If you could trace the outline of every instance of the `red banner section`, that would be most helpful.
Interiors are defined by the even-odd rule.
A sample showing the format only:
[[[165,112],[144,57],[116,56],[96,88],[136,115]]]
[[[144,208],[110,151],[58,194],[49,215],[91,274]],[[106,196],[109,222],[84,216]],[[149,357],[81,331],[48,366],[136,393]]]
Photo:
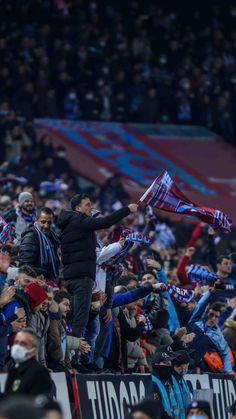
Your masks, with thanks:
[[[121,173],[125,186],[133,199],[138,200],[148,186],[164,169],[168,171],[180,188],[193,202],[197,202],[201,205],[220,209],[229,215],[236,225],[236,206],[235,202],[236,190],[236,173],[235,169],[236,151],[233,147],[223,142],[210,132],[200,127],[189,127],[107,123],[54,120],[36,120],[39,135],[46,132],[52,136],[56,145],[62,144],[66,146],[69,160],[73,168],[80,174],[96,184],[102,184],[115,173]]]

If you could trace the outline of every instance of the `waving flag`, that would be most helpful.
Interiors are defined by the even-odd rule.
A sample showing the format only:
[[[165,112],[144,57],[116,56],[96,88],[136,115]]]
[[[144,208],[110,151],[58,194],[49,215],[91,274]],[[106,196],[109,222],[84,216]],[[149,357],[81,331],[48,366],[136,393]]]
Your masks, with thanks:
[[[152,184],[139,200],[139,206],[144,209],[148,205],[152,207],[160,209],[164,211],[180,214],[196,218],[212,226],[215,231],[219,231],[230,232],[232,223],[228,216],[222,212],[222,211],[200,206],[192,202],[182,193],[166,171],[163,171],[161,175],[156,178]]]
[[[4,217],[0,216],[0,243],[3,244],[7,243],[7,241],[12,239],[14,236],[15,227],[13,222],[7,223],[6,222],[3,218]]]

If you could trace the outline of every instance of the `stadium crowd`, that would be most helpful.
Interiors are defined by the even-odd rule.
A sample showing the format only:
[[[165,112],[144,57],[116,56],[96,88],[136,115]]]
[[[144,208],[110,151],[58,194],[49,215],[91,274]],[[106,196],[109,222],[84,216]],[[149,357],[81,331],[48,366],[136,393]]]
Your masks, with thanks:
[[[185,219],[175,223],[149,207],[141,212],[135,204],[130,204],[130,199],[117,173],[100,187],[81,188],[76,175],[71,169],[63,147],[55,148],[49,136],[36,134],[32,123],[28,135],[34,143],[33,149],[13,142],[11,159],[1,162],[0,193],[1,225],[0,282],[1,289],[0,336],[1,343],[0,359],[1,371],[9,371],[5,391],[7,395],[44,393],[52,396],[54,390],[47,371],[65,372],[71,401],[73,403],[72,379],[75,374],[100,373],[122,374],[151,372],[155,375],[154,390],[155,399],[165,405],[162,417],[183,417],[192,398],[184,379],[186,372],[217,372],[235,376],[236,281],[235,244],[232,235],[216,234],[211,227],[203,223],[191,224]],[[24,379],[26,369],[32,373]],[[34,379],[35,373],[40,379]]]
[[[28,0],[20,4],[17,0],[8,2],[1,1],[0,48],[1,63],[0,70],[0,112],[4,114],[13,110],[30,121],[34,118],[56,118],[126,122],[199,124],[213,130],[231,143],[235,145],[236,79],[235,44],[236,37],[235,30],[236,9],[232,1],[225,4],[219,2],[199,3],[183,1],[170,7],[166,1],[155,4],[151,1],[109,2],[104,1]],[[16,128],[11,126],[11,131],[17,136]]]
[[[182,13],[146,2],[110,2],[109,6],[104,2],[29,0],[20,3],[13,0],[1,3],[0,44],[0,129],[1,145],[0,170],[0,371],[8,373],[3,397],[27,394],[36,397],[35,402],[11,399],[0,402],[0,418],[34,418],[62,419],[62,413],[59,406],[51,400],[56,392],[49,372],[65,372],[70,400],[73,406],[73,377],[78,374],[115,374],[152,372],[154,379],[154,401],[131,407],[130,418],[137,418],[136,412],[143,412],[151,418],[189,418],[203,412],[206,418],[213,418],[205,402],[191,402],[191,395],[184,377],[187,372],[214,372],[235,377],[236,339],[236,245],[233,235],[216,234],[212,227],[202,223],[191,224],[186,218],[176,223],[149,207],[143,212],[131,200],[117,173],[99,187],[95,185],[84,187],[78,175],[71,169],[64,146],[55,147],[49,135],[37,133],[34,118],[58,118],[125,122],[199,124],[214,130],[235,145],[235,99],[236,79],[235,56],[235,29],[236,9],[229,4],[222,10],[220,5],[193,9],[186,22]],[[37,400],[37,395],[44,395],[48,398]],[[230,412],[235,415],[235,405]]]

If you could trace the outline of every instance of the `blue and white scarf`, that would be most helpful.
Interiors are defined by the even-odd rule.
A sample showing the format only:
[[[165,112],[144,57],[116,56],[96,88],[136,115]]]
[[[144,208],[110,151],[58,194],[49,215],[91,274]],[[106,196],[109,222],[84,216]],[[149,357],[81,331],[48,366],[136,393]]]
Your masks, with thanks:
[[[42,232],[42,231],[36,223],[34,223],[34,228],[37,234],[39,239],[40,249],[40,254],[41,266],[50,265],[52,266],[52,269],[54,278],[57,278],[58,274],[58,269],[57,256],[55,252],[54,246],[53,246],[51,241],[47,235]],[[59,240],[56,235],[54,231],[51,230],[50,233],[51,234],[54,241],[59,244]]]
[[[219,276],[216,274],[212,272],[210,272],[206,269],[199,265],[190,264],[186,269],[186,272],[187,276],[192,283],[196,283],[206,284],[213,283],[219,279]]]
[[[34,223],[36,219],[36,211],[37,210],[33,209],[31,214],[26,214],[23,212],[21,207],[18,207],[18,214],[23,218],[25,222],[30,223]]]

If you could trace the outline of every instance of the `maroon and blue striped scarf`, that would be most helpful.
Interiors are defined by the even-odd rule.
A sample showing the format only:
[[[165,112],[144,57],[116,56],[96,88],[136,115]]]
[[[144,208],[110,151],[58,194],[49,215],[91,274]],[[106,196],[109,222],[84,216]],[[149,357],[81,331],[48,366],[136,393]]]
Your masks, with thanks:
[[[182,193],[166,171],[163,171],[161,175],[156,178],[152,184],[139,200],[139,206],[144,209],[147,205],[169,212],[176,213],[196,218],[212,226],[215,231],[219,231],[230,232],[232,223],[228,216],[221,211],[207,207],[199,206],[191,201]]]

